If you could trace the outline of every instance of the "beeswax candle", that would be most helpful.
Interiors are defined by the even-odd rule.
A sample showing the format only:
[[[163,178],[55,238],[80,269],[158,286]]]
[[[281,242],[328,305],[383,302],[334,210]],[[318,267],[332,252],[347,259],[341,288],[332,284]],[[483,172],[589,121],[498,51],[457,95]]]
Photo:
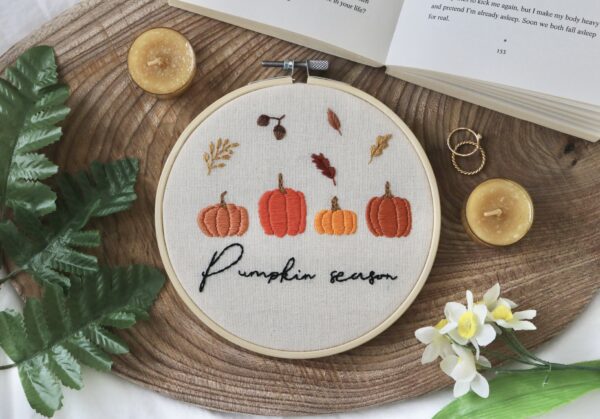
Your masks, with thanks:
[[[196,63],[195,54],[191,45],[187,39],[177,31],[167,28],[154,28],[144,32],[136,38],[130,48],[128,56],[128,67],[132,80],[142,89],[161,98],[172,98],[184,92],[191,83],[196,71]]]
[[[475,188],[467,200],[463,213],[463,222],[468,233],[477,241],[490,246],[507,246],[517,242],[525,236],[533,224],[534,212],[533,204],[529,194],[523,187],[515,182],[505,179],[491,179],[482,183]]]

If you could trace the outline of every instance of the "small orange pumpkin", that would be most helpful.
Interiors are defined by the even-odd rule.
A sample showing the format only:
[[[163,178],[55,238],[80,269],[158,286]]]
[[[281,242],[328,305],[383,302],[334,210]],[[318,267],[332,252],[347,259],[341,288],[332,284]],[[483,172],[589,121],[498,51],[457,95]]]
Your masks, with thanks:
[[[246,208],[232,204],[226,204],[225,199],[226,191],[221,194],[220,203],[205,208],[198,214],[197,221],[198,225],[203,233],[209,237],[217,237],[240,236],[244,235],[248,229],[249,221],[248,213]]]
[[[278,188],[264,193],[259,201],[259,216],[262,227],[264,231],[267,235],[274,235],[281,238],[287,235],[293,236],[304,233],[306,225],[306,203],[304,193],[288,188],[284,188],[283,179],[283,175],[279,174],[279,184]]]
[[[350,235],[355,233],[357,228],[357,216],[355,212],[347,210],[342,210],[339,205],[337,195],[331,200],[331,210],[320,210],[315,217],[314,223],[314,227],[317,233],[331,235]]]
[[[372,234],[378,237],[383,236],[391,238],[394,237],[405,237],[410,234],[412,223],[411,207],[409,201],[405,199],[393,196],[391,192],[390,182],[386,182],[385,187],[385,194],[380,197],[373,197],[369,202],[366,209],[366,219],[368,227]]]

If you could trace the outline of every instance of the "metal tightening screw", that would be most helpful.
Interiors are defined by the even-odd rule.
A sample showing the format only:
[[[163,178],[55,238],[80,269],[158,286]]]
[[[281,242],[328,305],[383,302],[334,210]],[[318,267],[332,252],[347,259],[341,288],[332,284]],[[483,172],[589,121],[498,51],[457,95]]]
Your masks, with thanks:
[[[286,60],[284,61],[263,61],[262,64],[263,67],[271,67],[282,68],[285,70],[292,70],[295,68],[305,68],[310,71],[327,71],[329,68],[329,61],[325,60],[308,60],[302,61]]]

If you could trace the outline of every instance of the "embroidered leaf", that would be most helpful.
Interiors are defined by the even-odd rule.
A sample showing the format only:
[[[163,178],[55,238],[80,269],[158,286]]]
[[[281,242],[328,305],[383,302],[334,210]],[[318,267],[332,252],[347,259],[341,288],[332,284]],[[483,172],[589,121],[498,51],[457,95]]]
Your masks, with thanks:
[[[389,147],[389,142],[393,135],[389,134],[382,136],[378,136],[374,145],[372,145],[370,150],[371,154],[371,159],[370,157],[369,165],[373,160],[374,158],[382,155],[384,150]]]
[[[10,310],[0,312],[0,345],[18,368],[19,376],[27,399],[33,409],[45,416],[52,416],[62,405],[62,393],[61,384],[74,389],[82,389],[82,384],[80,363],[102,371],[110,370],[112,363],[110,354],[120,354],[128,352],[127,344],[120,338],[107,330],[106,326],[125,328],[131,326],[139,319],[147,318],[147,312],[164,284],[164,277],[157,269],[144,266],[133,266],[128,268],[109,269],[104,267],[95,273],[73,278],[69,294],[65,297],[61,288],[50,284],[45,287],[42,299],[28,298],[22,315]],[[117,323],[113,318],[129,317],[129,322]]]
[[[328,121],[331,127],[337,131],[340,135],[341,136],[342,135],[341,128],[341,123],[337,115],[333,110],[329,109],[328,108],[327,115]]]
[[[46,46],[38,46],[29,49],[18,58],[13,66],[7,68],[0,83],[0,214],[8,207],[13,208],[22,207],[38,215],[43,215],[54,211],[56,195],[49,187],[39,181],[54,175],[59,168],[44,156],[34,152],[60,139],[62,133],[61,128],[56,126],[70,111],[64,104],[69,94],[68,86],[58,83],[57,70],[53,48]]]
[[[336,185],[336,181],[335,179],[336,175],[336,171],[335,167],[331,166],[330,161],[321,152],[319,155],[315,154],[312,154],[312,161],[320,171],[321,170],[322,174],[328,178],[332,179],[334,185]]]
[[[207,167],[208,175],[210,175],[214,169],[219,168],[225,167],[225,163],[220,163],[218,161],[229,160],[234,153],[234,149],[238,147],[240,143],[231,143],[229,139],[221,140],[223,139],[219,138],[216,143],[210,142],[209,147],[209,153],[204,153],[203,158],[205,162]]]
[[[506,418],[510,417],[517,418],[536,417],[574,400],[591,391],[600,389],[600,375],[597,371],[581,370],[533,370],[515,373],[504,373],[490,382],[490,394],[488,398],[481,398],[472,392],[455,400],[435,415],[435,419],[454,418]],[[575,364],[576,365],[600,368],[600,361],[594,361]]]
[[[100,235],[98,231],[81,231],[91,218],[109,215],[129,208],[136,198],[134,188],[138,171],[138,161],[133,159],[125,159],[106,164],[93,162],[89,173],[83,172],[73,175],[62,174],[57,180],[59,191],[58,207],[56,212],[47,216],[44,223],[37,218],[34,213],[24,208],[17,208],[14,212],[14,220],[0,223],[0,243],[7,254],[22,270],[31,274],[38,282],[59,284],[65,288],[69,286],[69,278],[63,273],[85,274],[98,270],[96,257],[79,252],[76,248],[96,247],[100,245]]]

